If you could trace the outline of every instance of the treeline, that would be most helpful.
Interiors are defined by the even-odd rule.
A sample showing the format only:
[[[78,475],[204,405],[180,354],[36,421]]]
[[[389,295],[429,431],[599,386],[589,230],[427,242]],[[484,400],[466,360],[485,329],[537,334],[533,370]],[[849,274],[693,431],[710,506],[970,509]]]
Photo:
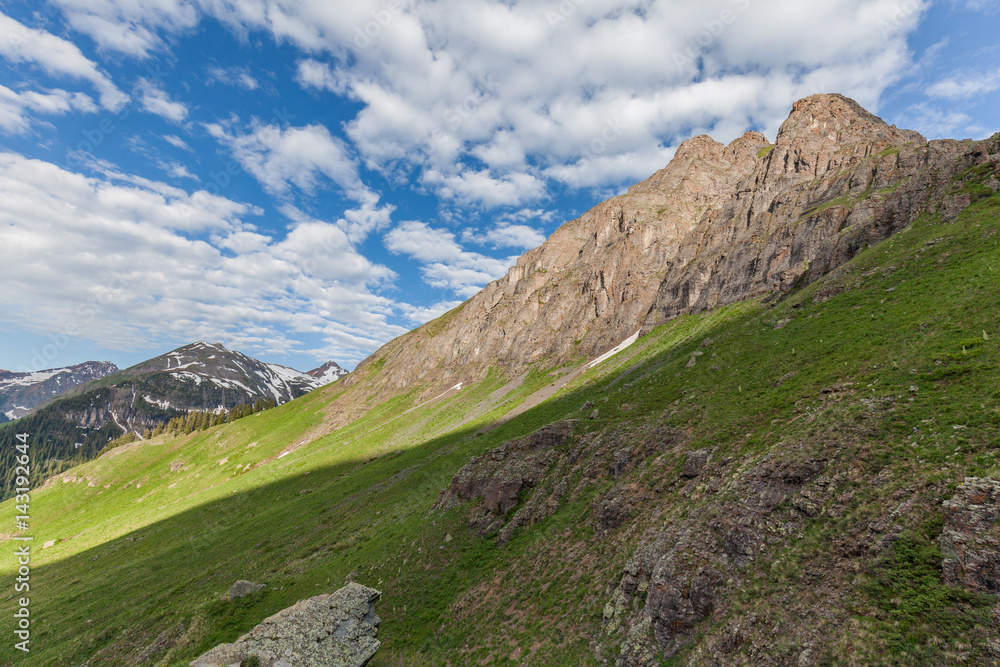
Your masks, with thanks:
[[[112,420],[98,427],[83,428],[74,418],[108,401],[111,389],[100,389],[97,394],[69,398],[50,408],[46,408],[9,423],[0,426],[0,501],[14,495],[18,473],[15,460],[16,433],[29,433],[30,470],[29,481],[32,488],[39,486],[47,479],[68,469],[97,457],[103,450],[134,442],[140,439],[133,431],[123,436]],[[240,404],[227,411],[196,411],[176,416],[143,433],[143,439],[165,434],[178,435],[190,433],[233,421],[275,407],[275,399],[259,399],[254,403]]]
[[[16,421],[4,424],[0,428],[0,501],[12,496],[17,474],[15,459],[16,433],[29,433],[30,476],[28,476],[31,488],[37,486],[50,477],[93,458],[115,437],[122,432],[112,423],[105,424],[99,428],[82,428],[55,411],[45,410],[25,416]]]
[[[272,397],[267,399],[259,399],[253,404],[240,404],[227,411],[194,411],[182,416],[175,417],[168,422],[157,425],[154,429],[145,431],[142,435],[141,439],[147,439],[165,434],[174,435],[188,434],[237,420],[275,407],[276,403]],[[116,439],[107,445],[109,449],[134,442],[140,439],[133,431]]]

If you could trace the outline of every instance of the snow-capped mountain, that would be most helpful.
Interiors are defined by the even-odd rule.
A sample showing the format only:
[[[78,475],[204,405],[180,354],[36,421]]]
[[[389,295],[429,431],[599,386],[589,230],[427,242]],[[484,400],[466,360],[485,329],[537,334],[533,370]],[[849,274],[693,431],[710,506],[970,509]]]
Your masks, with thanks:
[[[318,368],[308,371],[307,374],[318,381],[319,386],[331,383],[349,374],[349,372],[341,367],[335,361],[329,361]]]
[[[48,383],[68,389],[42,405],[40,399],[31,405],[34,409],[16,413],[20,420],[16,428],[33,433],[44,433],[44,445],[39,446],[36,461],[39,465],[80,463],[98,454],[108,442],[124,434],[133,433],[139,437],[174,418],[196,411],[223,412],[241,405],[261,403],[280,405],[305,394],[345,374],[333,361],[314,371],[315,376],[282,365],[266,363],[218,344],[198,342],[177,349],[120,371],[113,364],[95,365],[81,364],[93,373],[91,381],[81,384],[79,378],[60,369],[29,374],[0,373],[0,398],[5,390],[32,387],[38,392]],[[13,437],[9,426],[0,427],[0,445]],[[10,409],[29,407],[22,398],[17,398]],[[9,471],[0,463],[0,478]]]
[[[18,419],[43,403],[75,387],[120,371],[114,363],[90,361],[72,366],[25,373],[0,370],[0,410],[6,419]]]
[[[272,399],[279,405],[321,386],[316,380],[305,373],[276,364],[265,363],[240,352],[229,350],[219,343],[196,342],[121,371],[122,380],[139,380],[151,390],[142,394],[141,400],[158,407],[179,409],[184,411],[227,408],[261,399]]]

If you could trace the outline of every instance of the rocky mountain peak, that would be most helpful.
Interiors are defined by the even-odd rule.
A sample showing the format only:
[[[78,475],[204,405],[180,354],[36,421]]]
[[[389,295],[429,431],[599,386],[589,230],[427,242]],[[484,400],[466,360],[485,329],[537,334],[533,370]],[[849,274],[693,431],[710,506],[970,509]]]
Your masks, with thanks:
[[[306,372],[307,375],[316,379],[319,385],[324,385],[337,380],[349,374],[349,371],[345,370],[337,363],[331,360],[325,363],[321,366],[315,369]]]
[[[713,161],[720,160],[725,149],[725,145],[716,141],[708,135],[700,135],[682,142],[675,151],[674,160],[683,160],[687,159],[705,161]]]
[[[540,358],[551,363],[601,355],[639,330],[646,331],[678,315],[705,310],[810,283],[853,257],[859,250],[905,227],[931,202],[944,196],[953,176],[982,158],[983,149],[954,142],[927,142],[919,133],[894,128],[841,94],[811,96],[796,103],[773,144],[761,133],[749,131],[726,146],[705,135],[682,142],[669,164],[648,179],[563,225],[541,246],[524,254],[505,276],[493,282],[458,309],[383,347],[342,381],[350,385],[367,376],[371,363],[381,361],[380,379],[368,385],[375,391],[404,388],[417,380],[440,379],[427,385],[428,396],[460,381],[475,381],[493,366],[515,375]]]
[[[890,147],[910,143],[927,144],[926,139],[917,132],[899,129],[864,109],[855,101],[839,94],[817,94],[795,102],[789,116],[781,126],[776,139],[771,164],[781,167],[780,171],[772,176],[791,173],[817,177],[829,171]]]

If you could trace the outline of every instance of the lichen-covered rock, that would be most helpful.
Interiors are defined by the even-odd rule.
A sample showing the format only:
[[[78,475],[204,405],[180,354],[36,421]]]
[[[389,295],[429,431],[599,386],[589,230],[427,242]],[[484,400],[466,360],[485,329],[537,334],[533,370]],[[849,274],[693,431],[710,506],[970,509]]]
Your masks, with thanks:
[[[975,478],[966,478],[954,497],[944,503],[945,525],[939,540],[939,545],[944,556],[942,577],[945,583],[964,587],[971,591],[995,594],[1000,594],[1000,480]]]
[[[380,596],[380,592],[356,583],[351,583],[338,591],[304,600],[266,619],[252,630],[232,643],[218,645],[191,663],[191,667],[231,667],[256,656],[261,667],[364,667],[379,649],[380,643],[376,637],[380,618],[376,615],[374,607]]]
[[[223,599],[232,600],[238,599],[257,592],[265,588],[265,584],[256,583],[245,580],[237,580],[230,588],[225,595]]]

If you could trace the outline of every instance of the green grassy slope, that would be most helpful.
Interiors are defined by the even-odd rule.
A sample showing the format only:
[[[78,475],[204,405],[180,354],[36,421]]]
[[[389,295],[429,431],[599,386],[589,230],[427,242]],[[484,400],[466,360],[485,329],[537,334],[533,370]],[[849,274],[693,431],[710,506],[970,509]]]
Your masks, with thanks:
[[[857,572],[842,582],[822,655],[831,663],[945,664],[955,652],[981,657],[990,602],[941,586],[935,538],[940,526],[940,503],[965,476],[1000,476],[996,447],[1000,430],[1000,196],[982,199],[950,225],[923,218],[899,235],[862,253],[834,274],[774,304],[752,303],[674,320],[525,413],[496,425],[505,413],[555,378],[541,365],[499,401],[506,379],[494,372],[481,383],[416,407],[414,393],[394,397],[344,428],[324,434],[322,410],[342,389],[334,385],[252,418],[185,437],[130,445],[68,472],[31,496],[33,652],[27,657],[0,642],[0,663],[35,665],[181,664],[302,598],[335,590],[349,577],[382,590],[383,646],[372,665],[514,664],[584,665],[615,657],[623,636],[605,630],[604,607],[631,551],[646,529],[693,516],[710,497],[677,481],[687,450],[712,446],[718,456],[751,462],[801,442],[818,447],[836,432],[849,492],[837,513],[820,513],[745,569],[741,585],[725,592],[726,610],[705,621],[697,638],[676,659],[697,661],[694,647],[715,637],[729,621],[755,614],[761,626],[784,613],[786,596],[822,596],[821,585],[805,575],[833,564],[829,546],[841,534],[898,505],[894,495],[920,492],[928,512],[879,558],[857,557]],[[586,457],[564,474],[572,489],[553,516],[518,533],[504,548],[467,527],[471,502],[443,512],[430,509],[439,493],[469,458],[559,419],[579,419],[566,452],[604,441],[634,445],[644,456],[622,479],[588,473]],[[614,484],[636,488],[632,520],[605,535],[594,529],[595,504]],[[268,584],[266,591],[233,604],[218,599],[240,577]],[[12,541],[1,542],[0,570],[8,583],[14,570]],[[13,533],[14,502],[0,504],[0,526]],[[773,650],[792,661],[796,647],[792,638]],[[0,617],[11,618],[14,600],[0,602]],[[63,540],[42,552],[42,541]],[[865,482],[881,475],[885,485]]]

